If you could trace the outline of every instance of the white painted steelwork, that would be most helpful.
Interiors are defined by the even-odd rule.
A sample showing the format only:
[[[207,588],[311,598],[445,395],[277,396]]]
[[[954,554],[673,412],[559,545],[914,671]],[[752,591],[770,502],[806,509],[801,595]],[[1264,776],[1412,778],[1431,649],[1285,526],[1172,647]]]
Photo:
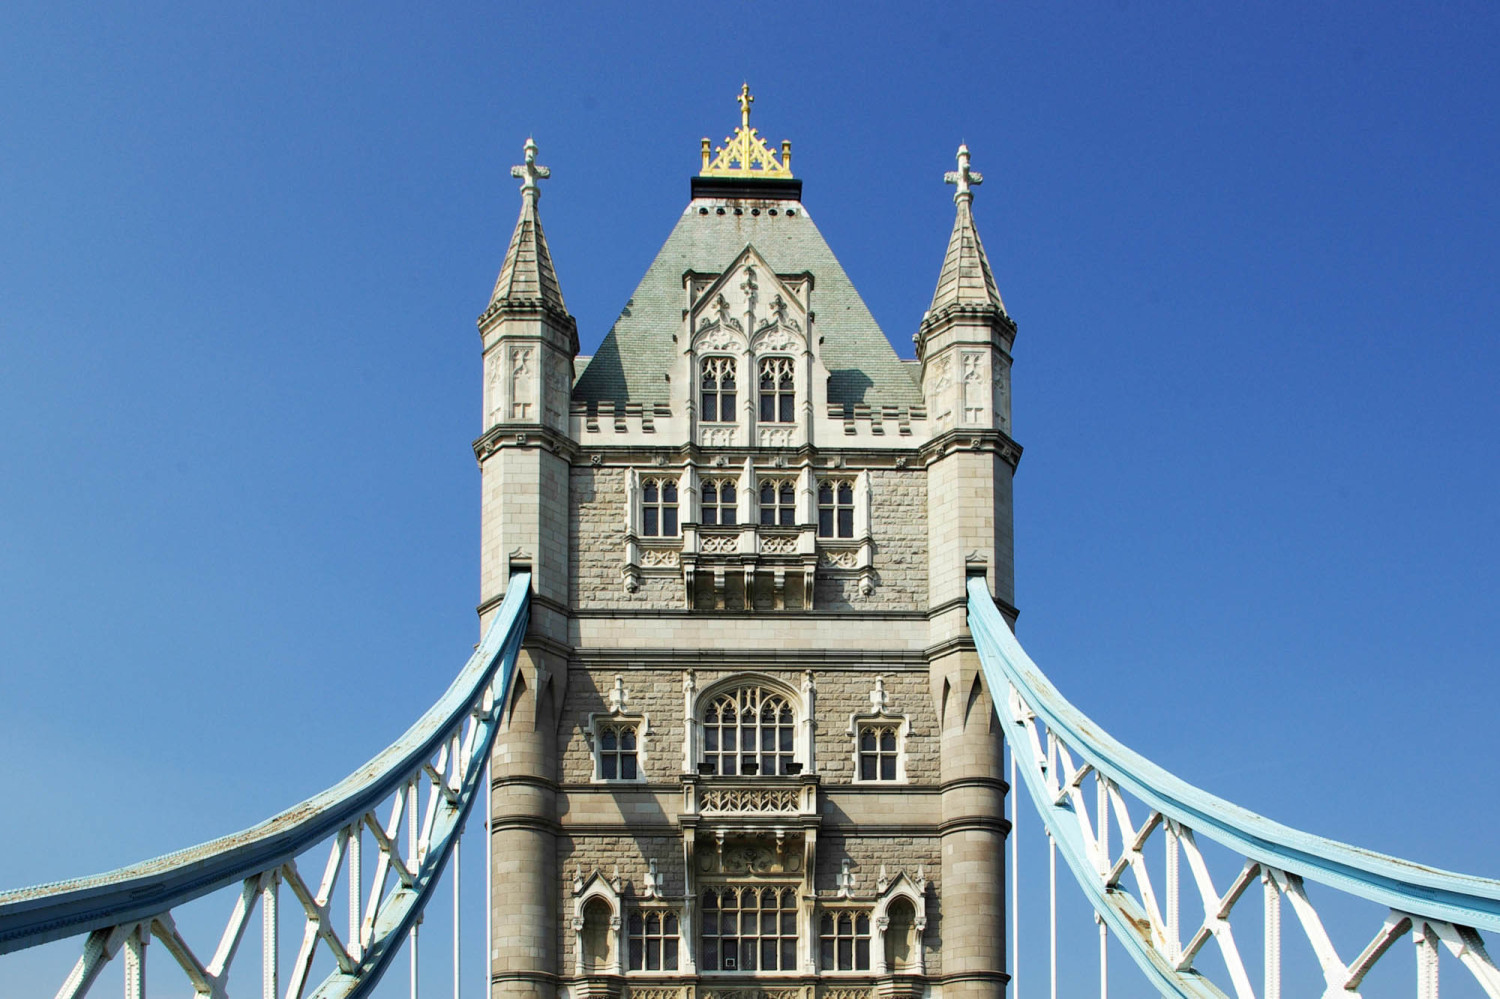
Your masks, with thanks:
[[[1281,901],[1287,901],[1317,959],[1324,982],[1312,987],[1327,999],[1356,997],[1366,976],[1408,932],[1416,947],[1418,999],[1437,999],[1440,950],[1446,949],[1492,999],[1500,999],[1500,972],[1485,950],[1480,931],[1500,932],[1500,881],[1451,873],[1357,848],[1283,826],[1186,783],[1117,742],[1062,697],[1024,651],[1000,615],[981,577],[969,580],[969,620],[985,679],[1006,732],[1012,759],[1055,847],[1061,853],[1100,919],[1162,994],[1190,999],[1257,999],[1236,939],[1232,919],[1258,879],[1264,885],[1262,998],[1280,999],[1282,981]],[[1349,962],[1338,953],[1304,884],[1304,879],[1374,903],[1386,911],[1366,946]],[[1203,917],[1185,945],[1179,935],[1178,852],[1185,856]],[[1241,864],[1221,892],[1197,841],[1199,835],[1231,850]],[[1165,848],[1164,907],[1144,851],[1156,833]],[[1212,939],[1229,979],[1220,986],[1198,967],[1198,957]],[[1119,830],[1114,838],[1108,829],[1111,812]],[[1087,784],[1097,789],[1091,813]],[[1312,994],[1306,983],[1292,994]]]
[[[415,996],[416,928],[476,802],[529,619],[530,574],[516,574],[485,637],[443,696],[397,741],[339,784],[251,829],[108,874],[0,893],[0,954],[86,933],[80,957],[58,993],[59,998],[84,996],[109,960],[124,951],[126,997],[145,996],[146,943],[157,939],[198,996],[225,998],[234,959],[258,904],[262,921],[262,995],[267,999],[311,995],[320,999],[368,996],[406,940],[410,941]],[[172,910],[237,881],[241,887],[213,956],[204,962],[179,932]],[[301,942],[283,990],[279,946],[283,884],[297,901],[296,918],[304,920]],[[307,881],[296,858],[319,848],[327,849],[327,862],[317,880]],[[348,921],[343,933],[334,924],[333,901],[341,871],[346,882]],[[320,952],[332,957],[335,969],[309,994],[309,975]],[[365,870],[363,848],[375,846],[374,872]]]

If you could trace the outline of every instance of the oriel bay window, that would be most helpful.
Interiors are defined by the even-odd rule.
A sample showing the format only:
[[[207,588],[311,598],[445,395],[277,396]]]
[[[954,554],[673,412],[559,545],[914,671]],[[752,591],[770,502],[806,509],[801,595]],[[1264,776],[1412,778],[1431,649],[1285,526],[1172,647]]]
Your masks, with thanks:
[[[701,908],[701,969],[705,971],[795,971],[797,966],[797,892],[791,887],[731,886],[709,888],[703,893]]]
[[[789,765],[795,763],[795,716],[792,706],[782,695],[757,687],[744,687],[714,697],[706,709],[703,719],[703,772],[725,776],[787,774]]]

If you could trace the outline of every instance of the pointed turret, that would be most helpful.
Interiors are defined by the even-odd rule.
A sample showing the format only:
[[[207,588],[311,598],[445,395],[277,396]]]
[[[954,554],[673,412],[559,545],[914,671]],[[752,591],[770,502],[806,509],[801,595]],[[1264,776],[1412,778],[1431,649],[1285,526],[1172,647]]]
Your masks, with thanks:
[[[945,181],[955,185],[956,218],[932,303],[914,339],[922,367],[922,385],[930,419],[939,431],[960,428],[991,428],[1010,433],[1009,367],[1016,327],[1005,310],[972,216],[973,188],[982,182],[982,175],[971,169],[968,147],[961,144],[957,154],[958,170],[945,173]]]
[[[538,216],[537,207],[541,191],[536,181],[550,177],[550,169],[536,164],[537,144],[529,137],[524,147],[525,163],[512,168],[512,176],[522,179],[522,209],[490,301],[491,307],[502,301],[517,303],[540,301],[544,307],[566,313],[566,309],[546,239]]]
[[[529,137],[524,147],[524,163],[512,168],[511,175],[521,179],[521,212],[489,304],[478,323],[486,357],[485,430],[500,424],[542,424],[561,433],[567,433],[570,396],[578,345],[575,319],[567,312],[537,210],[540,193],[537,181],[550,177],[550,169],[536,163],[537,144]]]
[[[957,208],[956,218],[930,310],[933,314],[950,305],[990,305],[1004,311],[1004,307],[973,219],[972,210],[973,193],[971,188],[982,183],[982,175],[970,169],[970,155],[966,145],[960,145],[957,156],[959,170],[945,174],[945,181],[958,185],[954,197]]]

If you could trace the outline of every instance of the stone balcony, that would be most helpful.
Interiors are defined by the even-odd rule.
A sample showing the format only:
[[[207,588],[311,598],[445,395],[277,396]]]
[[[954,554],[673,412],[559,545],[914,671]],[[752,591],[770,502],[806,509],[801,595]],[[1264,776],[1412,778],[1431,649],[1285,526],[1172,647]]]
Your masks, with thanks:
[[[816,817],[818,813],[818,792],[820,778],[817,774],[741,776],[682,775],[683,800],[681,815],[684,820],[708,819],[712,820],[729,819],[738,824],[776,824]]]

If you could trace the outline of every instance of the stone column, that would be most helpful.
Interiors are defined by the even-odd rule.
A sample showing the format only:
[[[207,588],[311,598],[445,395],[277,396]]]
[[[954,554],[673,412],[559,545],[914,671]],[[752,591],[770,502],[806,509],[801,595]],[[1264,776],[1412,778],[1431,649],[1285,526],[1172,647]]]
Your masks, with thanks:
[[[1006,987],[1005,851],[1008,823],[1004,817],[1005,794],[1001,728],[980,675],[977,653],[965,648],[933,660],[932,677],[938,690],[941,731],[942,859],[940,889],[941,979],[945,999],[1002,999]]]
[[[492,770],[490,995],[495,999],[554,999],[557,993],[560,878],[557,857],[557,760],[555,728],[558,666],[566,670],[566,662],[556,663],[536,648],[524,648],[519,658],[513,689],[491,760]]]

